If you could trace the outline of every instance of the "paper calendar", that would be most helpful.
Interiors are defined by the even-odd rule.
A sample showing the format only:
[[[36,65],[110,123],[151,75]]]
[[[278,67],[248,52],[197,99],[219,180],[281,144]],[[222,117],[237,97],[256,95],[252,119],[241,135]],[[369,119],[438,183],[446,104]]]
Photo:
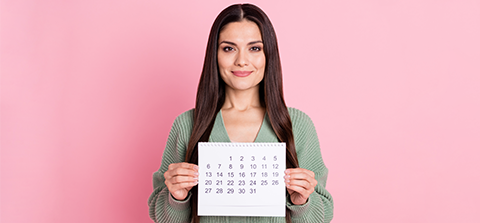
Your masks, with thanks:
[[[200,142],[198,145],[199,163],[198,206],[198,215],[207,216],[285,216],[285,195],[286,191],[284,181],[285,161],[285,143],[210,143]]]

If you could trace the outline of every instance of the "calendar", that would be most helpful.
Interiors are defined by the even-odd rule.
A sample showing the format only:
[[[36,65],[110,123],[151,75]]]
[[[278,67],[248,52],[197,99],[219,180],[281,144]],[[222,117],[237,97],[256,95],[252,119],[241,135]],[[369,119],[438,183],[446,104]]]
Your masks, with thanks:
[[[286,148],[285,143],[215,143],[199,142],[198,147],[199,160],[198,207],[198,215],[203,216],[272,216],[285,217],[285,192],[284,173],[286,166]]]

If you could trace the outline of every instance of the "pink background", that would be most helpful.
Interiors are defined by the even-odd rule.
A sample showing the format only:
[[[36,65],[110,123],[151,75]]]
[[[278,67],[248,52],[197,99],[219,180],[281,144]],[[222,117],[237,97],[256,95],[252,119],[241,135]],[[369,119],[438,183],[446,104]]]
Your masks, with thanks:
[[[216,15],[231,2],[219,1],[203,1],[109,0],[58,1],[52,0],[1,0],[1,223],[39,222],[50,223],[149,222],[147,200],[152,191],[151,176],[160,166],[163,149],[173,120],[180,113],[193,107],[209,29]],[[480,180],[480,2],[473,0],[331,1],[255,1],[269,15],[277,31],[284,71],[285,89],[287,104],[305,111],[316,123],[325,162],[330,170],[327,188],[334,196],[335,208],[334,222],[480,222],[478,211]]]

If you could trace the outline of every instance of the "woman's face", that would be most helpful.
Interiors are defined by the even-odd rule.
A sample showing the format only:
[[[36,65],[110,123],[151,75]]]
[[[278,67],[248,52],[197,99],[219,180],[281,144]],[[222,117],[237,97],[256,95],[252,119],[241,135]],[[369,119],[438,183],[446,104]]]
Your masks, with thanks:
[[[219,45],[217,54],[219,70],[221,77],[226,84],[226,87],[235,90],[241,90],[258,89],[258,85],[262,80],[264,76],[265,66],[265,55],[263,49],[262,35],[257,25],[253,22],[246,20],[239,22],[233,22],[226,25],[220,33],[218,41]]]

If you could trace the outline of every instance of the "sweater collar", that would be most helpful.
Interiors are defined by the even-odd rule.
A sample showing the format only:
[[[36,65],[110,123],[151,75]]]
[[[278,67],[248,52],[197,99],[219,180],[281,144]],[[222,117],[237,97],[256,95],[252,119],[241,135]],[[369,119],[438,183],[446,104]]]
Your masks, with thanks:
[[[225,127],[221,110],[217,113],[215,120],[213,128],[209,138],[209,142],[231,142]],[[265,114],[262,124],[254,142],[278,142],[278,141],[277,137],[272,128],[267,114]]]

